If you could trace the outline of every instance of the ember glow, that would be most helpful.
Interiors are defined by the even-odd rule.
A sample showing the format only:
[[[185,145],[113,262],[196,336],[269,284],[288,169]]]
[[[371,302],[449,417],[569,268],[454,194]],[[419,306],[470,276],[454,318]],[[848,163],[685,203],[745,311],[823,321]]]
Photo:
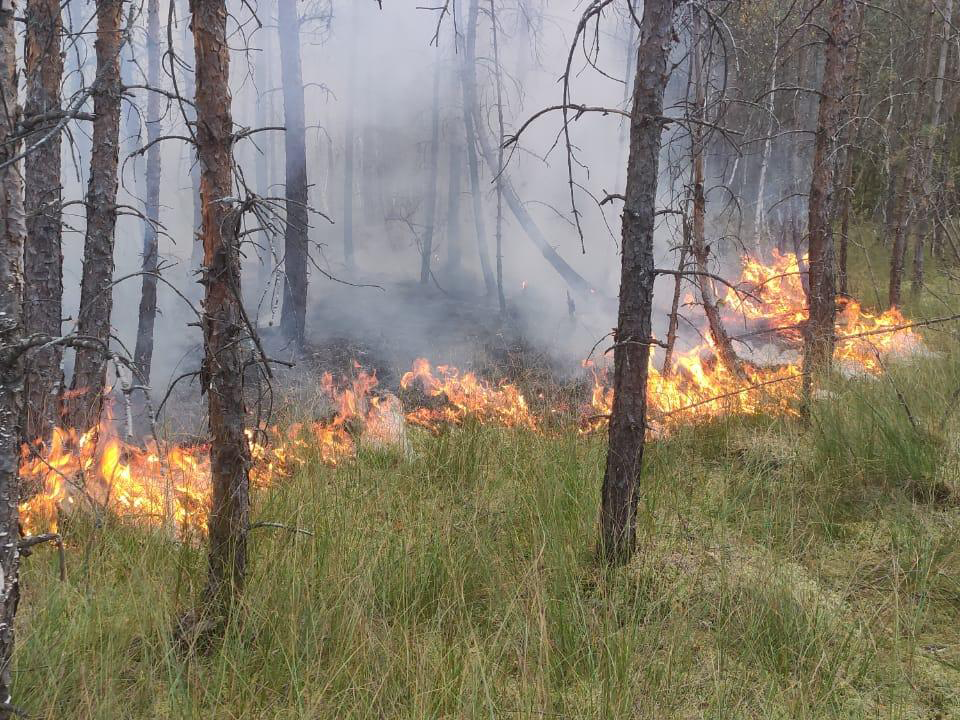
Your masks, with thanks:
[[[803,276],[796,254],[773,251],[772,262],[765,264],[754,258],[744,256],[740,280],[724,294],[721,308],[726,329],[734,340],[734,349],[748,357],[746,352],[759,347],[776,352],[777,362],[745,360],[742,369],[747,378],[741,378],[720,362],[706,328],[702,330],[703,342],[674,356],[674,362],[667,373],[657,366],[657,354],[651,355],[648,383],[648,422],[655,436],[680,423],[737,413],[748,414],[764,411],[792,412],[800,389],[802,330],[807,315]],[[908,328],[892,330],[908,323],[898,309],[891,309],[879,314],[867,312],[854,300],[838,296],[837,305],[835,359],[843,372],[873,375],[881,373],[883,356],[918,352],[923,346],[920,336]],[[589,411],[582,426],[585,432],[602,428],[612,408],[613,392],[606,369],[586,362],[595,379]],[[694,302],[688,295],[684,305]]]

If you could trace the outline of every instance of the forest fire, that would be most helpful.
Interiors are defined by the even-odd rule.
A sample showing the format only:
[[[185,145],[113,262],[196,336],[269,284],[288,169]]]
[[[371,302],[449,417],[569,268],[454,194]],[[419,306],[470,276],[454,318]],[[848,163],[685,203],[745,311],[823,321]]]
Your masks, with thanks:
[[[790,359],[775,363],[743,362],[742,377],[720,362],[708,333],[702,343],[684,352],[675,354],[670,369],[657,368],[651,356],[648,383],[648,422],[656,436],[679,423],[736,413],[751,414],[763,410],[789,412],[799,392],[801,371],[799,353],[802,340],[802,325],[806,318],[806,299],[799,262],[794,254],[774,251],[772,262],[765,264],[755,258],[744,257],[740,280],[726,291],[722,306],[726,329],[742,329],[743,334],[732,338],[752,350],[754,346],[772,347]],[[910,354],[922,348],[921,336],[903,326],[908,323],[896,308],[877,314],[866,312],[856,300],[838,297],[835,358],[844,372],[873,375],[881,373],[883,355]],[[590,411],[583,424],[584,432],[602,428],[614,402],[606,368],[586,363],[595,376]]]
[[[474,374],[419,358],[401,379],[401,392],[421,394],[413,409],[405,413],[398,397],[388,393],[375,394],[378,377],[355,365],[355,377],[339,385],[329,372],[322,375],[320,384],[332,407],[329,417],[309,423],[295,423],[284,430],[272,426],[248,433],[253,485],[265,488],[312,457],[332,466],[356,454],[359,437],[372,444],[398,445],[406,423],[434,430],[472,417],[480,422],[538,430],[539,422],[516,384],[491,384]],[[57,427],[46,450],[24,446],[20,473],[25,485],[41,490],[20,507],[24,531],[30,533],[55,523],[58,510],[82,502],[99,511],[108,511],[157,527],[173,527],[181,534],[201,535],[205,532],[210,485],[209,451],[206,445],[173,446],[161,451],[153,441],[145,447],[122,441],[109,417],[98,428],[85,434]],[[727,328],[743,327],[739,342],[758,342],[789,354],[789,360],[770,365],[744,361],[740,375],[720,362],[708,336],[701,344],[675,355],[668,372],[651,362],[648,384],[649,423],[655,436],[680,423],[734,413],[790,412],[799,389],[801,324],[805,317],[805,298],[798,261],[793,254],[775,254],[770,265],[746,257],[738,288],[749,296],[729,289],[722,304]],[[883,354],[915,352],[923,343],[909,328],[882,332],[906,324],[898,310],[872,315],[853,300],[838,299],[836,358],[848,372],[880,373]],[[584,362],[595,378],[590,405],[581,425],[584,433],[604,427],[614,399],[606,368]]]

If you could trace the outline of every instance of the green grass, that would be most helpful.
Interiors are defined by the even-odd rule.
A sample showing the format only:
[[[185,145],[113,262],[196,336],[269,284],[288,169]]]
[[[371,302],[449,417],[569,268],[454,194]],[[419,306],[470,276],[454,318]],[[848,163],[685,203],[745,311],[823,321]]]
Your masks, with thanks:
[[[896,364],[882,380],[836,380],[806,426],[791,418],[740,417],[689,427],[647,447],[640,505],[638,553],[627,567],[607,572],[593,558],[605,439],[562,430],[544,435],[469,425],[434,436],[414,431],[411,454],[370,449],[335,470],[314,462],[255,500],[254,518],[309,530],[312,536],[264,528],[252,535],[249,583],[224,639],[209,655],[180,656],[170,642],[174,620],[198,596],[205,570],[203,548],[175,544],[156,532],[74,517],[65,521],[69,578],[59,583],[54,553],[41,547],[24,564],[14,677],[15,702],[33,718],[124,719],[569,718],[960,718],[960,411],[950,412],[950,396],[960,385],[960,361],[954,352]],[[917,318],[948,314],[924,296],[911,309]],[[930,346],[947,350],[954,338],[932,332]]]
[[[256,498],[255,518],[311,530],[312,536],[262,528],[253,536],[249,585],[223,643],[207,656],[180,657],[171,646],[172,619],[196,597],[203,579],[204,552],[116,522],[98,528],[77,517],[67,524],[69,581],[57,582],[53,553],[41,550],[25,562],[15,675],[15,699],[35,718],[777,718],[914,718],[960,716],[960,541],[958,537],[956,419],[939,428],[949,394],[960,380],[960,365],[936,356],[894,368],[888,380],[840,382],[817,408],[810,428],[784,418],[734,418],[689,428],[649,447],[642,491],[639,550],[632,564],[615,572],[602,570],[593,555],[604,440],[568,432],[547,436],[471,425],[438,435],[414,434],[412,455],[370,450],[336,470],[309,463],[293,478]],[[908,398],[914,429],[894,387]]]

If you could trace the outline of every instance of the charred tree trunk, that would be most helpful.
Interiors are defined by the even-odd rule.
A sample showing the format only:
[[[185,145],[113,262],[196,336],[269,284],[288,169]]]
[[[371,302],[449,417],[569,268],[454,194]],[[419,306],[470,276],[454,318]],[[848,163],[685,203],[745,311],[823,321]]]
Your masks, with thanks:
[[[246,543],[249,524],[249,449],[245,435],[245,412],[242,388],[245,334],[240,293],[239,218],[236,208],[222,199],[232,197],[231,159],[233,126],[229,85],[229,51],[226,35],[227,12],[224,0],[192,0],[191,5],[196,61],[197,146],[201,171],[204,308],[203,325],[205,351],[203,382],[207,394],[210,438],[212,501],[209,520],[209,573],[204,595],[204,607],[217,626],[243,587],[246,565]]]
[[[56,337],[61,333],[62,302],[61,195],[61,135],[56,133],[26,157],[24,165],[27,241],[24,250],[24,325],[31,333],[41,333]],[[60,88],[63,72],[63,61],[60,48],[62,28],[60,4],[58,0],[29,0],[26,7],[27,25],[25,52],[27,94],[24,111],[27,118],[47,113],[54,114],[61,109]],[[53,425],[57,420],[62,381],[61,363],[62,350],[58,345],[33,352],[27,372],[25,389],[26,417],[23,441],[49,440]],[[50,126],[43,124],[26,139],[30,147],[50,131]]]
[[[836,286],[833,230],[831,226],[831,204],[834,187],[834,163],[832,151],[839,133],[844,95],[844,61],[848,54],[855,5],[854,0],[833,0],[830,18],[830,33],[826,40],[825,59],[814,145],[814,154],[808,204],[808,267],[809,289],[808,298],[809,312],[804,334],[803,384],[805,401],[809,401],[813,374],[828,371],[832,362],[836,308]]]
[[[0,349],[5,350],[18,343],[23,336],[23,283],[22,256],[26,234],[23,193],[18,166],[12,162],[20,147],[10,136],[15,132],[18,119],[16,57],[15,1],[5,0],[0,3]],[[14,622],[19,599],[18,505],[20,498],[19,464],[20,454],[20,422],[22,414],[23,363],[21,354],[0,352],[0,529],[5,539],[0,546],[0,686],[0,719],[5,720],[14,717],[11,701],[11,669],[14,641]]]
[[[85,234],[83,268],[77,330],[79,335],[109,343],[112,308],[112,285],[114,265],[114,247],[117,206],[119,135],[121,101],[120,60],[123,38],[121,31],[122,0],[102,0],[96,4],[97,24],[96,52],[97,60],[97,86],[94,94],[93,145],[86,202],[87,225]],[[77,348],[70,396],[65,403],[65,422],[83,432],[97,424],[102,406],[107,366],[103,353],[93,349]]]
[[[482,194],[479,177],[475,123],[480,114],[473,104],[477,98],[476,85],[476,43],[479,12],[479,0],[471,0],[467,25],[465,49],[461,66],[461,80],[464,110],[464,121],[473,210],[479,257],[487,296],[491,297],[496,291],[496,284],[491,267],[483,211]]]
[[[307,297],[308,235],[308,186],[307,177],[304,92],[301,68],[299,18],[295,0],[279,0],[278,15],[285,127],[286,191],[284,270],[285,281],[281,317],[281,329],[288,341],[298,348],[302,346],[304,340]]]
[[[600,528],[600,553],[612,564],[627,562],[634,551],[636,540],[637,487],[642,465],[646,422],[647,379],[652,332],[651,315],[655,274],[653,254],[653,240],[662,128],[663,98],[668,78],[668,62],[672,41],[674,4],[669,0],[646,0],[639,41],[630,134],[630,145],[623,217],[621,285],[614,355],[614,399],[610,421],[608,453],[602,492]]]
[[[161,130],[160,97],[158,92],[148,91],[146,115],[146,135],[148,147],[146,161],[146,185],[144,239],[142,266],[142,285],[134,360],[139,375],[137,384],[148,386],[150,382],[154,340],[154,331],[157,312],[158,234],[160,211],[161,160],[159,139]],[[159,0],[148,0],[147,11],[147,67],[148,84],[154,88],[159,88],[161,64]],[[144,390],[137,394],[138,406],[136,410],[137,433],[142,438],[148,430],[145,414],[146,399]]]
[[[440,125],[440,114],[439,110],[440,92],[441,62],[436,61],[434,65],[433,90],[431,117],[431,138],[430,142],[427,172],[427,183],[424,194],[426,205],[424,234],[421,249],[421,260],[420,281],[421,285],[427,285],[431,274],[431,264],[433,249],[433,241],[436,219],[437,192]]]

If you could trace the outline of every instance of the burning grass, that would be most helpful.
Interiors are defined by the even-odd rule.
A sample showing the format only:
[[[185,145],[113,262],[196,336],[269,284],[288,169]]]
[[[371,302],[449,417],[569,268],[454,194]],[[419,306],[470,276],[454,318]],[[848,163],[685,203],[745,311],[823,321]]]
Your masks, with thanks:
[[[208,656],[182,660],[170,647],[170,620],[201,591],[206,567],[203,548],[104,517],[102,524],[81,513],[66,516],[68,582],[58,582],[55,555],[39,550],[25,565],[14,674],[17,700],[34,717],[106,718],[583,717],[589,718],[772,717],[808,718],[954,717],[960,714],[960,634],[956,622],[960,510],[949,497],[915,491],[919,482],[956,487],[960,416],[948,413],[960,370],[955,358],[924,357],[890,370],[880,382],[839,377],[807,429],[789,416],[733,415],[682,427],[648,446],[640,503],[640,552],[624,571],[605,574],[592,559],[604,455],[603,436],[506,428],[467,418],[460,426],[410,434],[411,452],[359,443],[351,463],[330,464],[316,452],[291,469],[289,478],[255,491],[253,518],[311,531],[313,535],[263,529],[254,536],[248,589],[223,642]],[[908,419],[894,388],[907,396],[916,429]],[[901,437],[896,447],[878,440]]]
[[[285,427],[262,427],[249,435],[253,485],[267,488],[313,458],[332,466],[355,456],[360,441],[379,447],[406,444],[408,424],[434,432],[468,421],[540,432],[557,428],[557,407],[533,410],[517,384],[484,380],[476,374],[419,358],[401,379],[398,390],[404,401],[378,387],[377,377],[354,363],[353,376],[342,381],[325,372],[319,386],[331,409],[322,420],[296,421]],[[747,360],[741,377],[719,361],[709,340],[677,352],[670,368],[657,367],[652,357],[648,382],[649,422],[655,436],[664,436],[685,424],[737,414],[793,414],[801,376],[798,353],[805,298],[796,256],[775,254],[768,265],[745,257],[740,282],[728,290],[722,306],[728,328],[742,328],[740,341],[778,347],[789,358],[771,366]],[[205,531],[209,488],[208,448],[202,445],[159,447],[155,442],[143,448],[119,438],[109,418],[94,431],[82,436],[70,429],[55,429],[49,448],[24,448],[21,476],[26,484],[42,490],[20,508],[25,533],[55,527],[59,510],[80,503],[150,525],[176,530],[181,536],[199,536]],[[924,344],[897,310],[872,315],[851,299],[840,299],[837,327],[837,362],[848,372],[877,376],[885,368],[883,357],[918,353]],[[603,363],[586,362],[594,382],[589,404],[579,410],[581,431],[587,433],[604,428],[614,398]]]

